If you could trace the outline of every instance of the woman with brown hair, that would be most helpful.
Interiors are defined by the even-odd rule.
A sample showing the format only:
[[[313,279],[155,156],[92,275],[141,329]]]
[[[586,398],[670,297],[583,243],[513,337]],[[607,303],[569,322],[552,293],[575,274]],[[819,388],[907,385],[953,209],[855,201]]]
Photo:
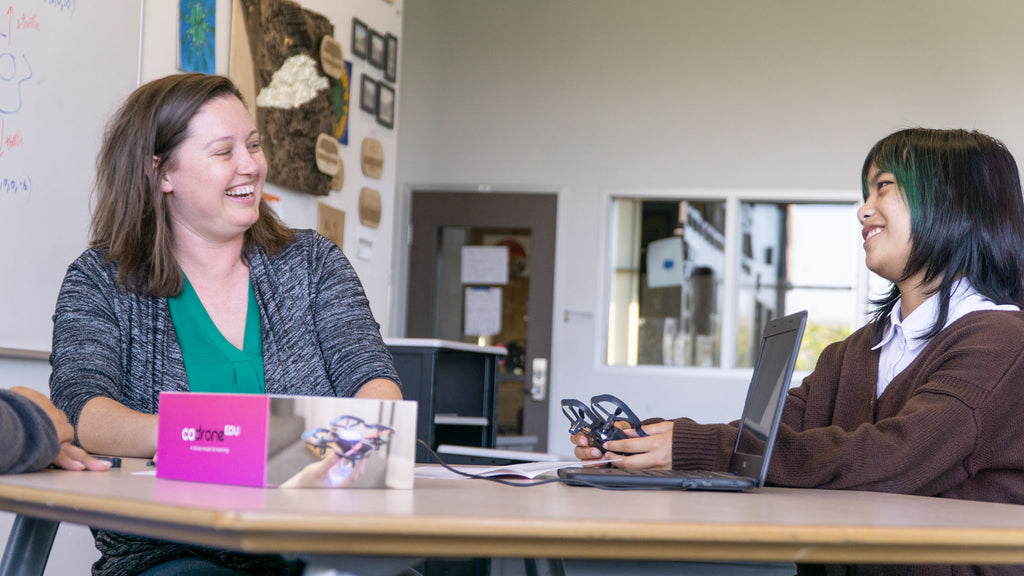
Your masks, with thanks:
[[[262,198],[267,168],[259,136],[237,88],[225,77],[185,73],[152,81],[132,93],[108,125],[97,163],[96,199],[90,248],[70,266],[61,289],[54,318],[51,395],[75,427],[77,442],[89,452],[151,458],[156,451],[158,398],[161,391],[232,392],[401,399],[397,375],[356,273],[336,245],[314,232],[287,229]],[[297,573],[302,567],[275,556],[250,556],[96,531],[96,545],[103,555],[93,568],[94,574],[146,574]]]

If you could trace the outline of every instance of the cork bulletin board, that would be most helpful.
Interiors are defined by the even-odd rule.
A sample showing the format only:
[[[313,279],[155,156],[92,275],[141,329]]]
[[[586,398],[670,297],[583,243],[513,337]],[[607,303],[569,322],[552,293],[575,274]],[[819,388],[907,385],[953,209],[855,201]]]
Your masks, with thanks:
[[[245,36],[244,42],[232,38],[236,48],[240,44],[248,48],[252,70],[252,82],[257,98],[250,106],[255,112],[257,126],[264,139],[264,148],[268,163],[268,181],[286,188],[325,197],[330,191],[334,174],[325,173],[317,165],[317,138],[319,134],[332,134],[333,93],[342,80],[326,73],[321,62],[321,47],[324,37],[333,37],[334,27],[326,16],[303,8],[291,0],[240,0]],[[327,68],[337,75],[336,69],[330,61]],[[240,72],[232,69],[232,77]],[[239,60],[233,58],[233,68]]]

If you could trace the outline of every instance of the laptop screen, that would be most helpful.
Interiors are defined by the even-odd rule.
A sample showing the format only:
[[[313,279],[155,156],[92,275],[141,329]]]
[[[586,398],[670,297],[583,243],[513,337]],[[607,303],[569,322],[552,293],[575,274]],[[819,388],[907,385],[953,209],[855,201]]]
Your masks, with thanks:
[[[767,471],[767,460],[764,455],[769,453],[777,430],[776,421],[780,419],[786,393],[788,389],[807,317],[806,311],[770,321],[765,328],[759,355],[740,421],[739,431],[729,470],[734,473],[758,479],[758,486],[763,485]]]

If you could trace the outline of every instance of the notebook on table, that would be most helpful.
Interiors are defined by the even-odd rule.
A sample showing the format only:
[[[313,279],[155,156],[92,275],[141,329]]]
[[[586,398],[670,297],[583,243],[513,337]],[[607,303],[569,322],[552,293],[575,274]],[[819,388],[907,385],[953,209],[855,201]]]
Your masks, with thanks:
[[[736,491],[755,489],[764,485],[767,474],[770,457],[781,419],[786,395],[792,376],[808,313],[803,311],[769,321],[764,330],[757,362],[750,383],[728,472],[715,472],[691,470],[624,470],[617,468],[566,468],[559,470],[559,476],[579,485],[594,485],[619,488],[665,488]]]

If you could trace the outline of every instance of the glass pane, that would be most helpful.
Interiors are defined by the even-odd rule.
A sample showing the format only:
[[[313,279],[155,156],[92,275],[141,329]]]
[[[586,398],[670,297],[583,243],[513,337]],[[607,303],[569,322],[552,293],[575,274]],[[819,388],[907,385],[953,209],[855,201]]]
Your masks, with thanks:
[[[725,200],[616,198],[613,204],[612,252],[607,361],[611,365],[723,366],[723,358],[730,358],[728,367],[751,368],[756,360],[762,328],[768,320],[803,309],[810,311],[797,370],[812,370],[823,347],[848,336],[861,322],[865,306],[857,277],[862,268],[855,202],[741,202],[729,205]],[[722,322],[731,317],[734,340],[722,342]],[[737,222],[736,238],[725,239],[725,221]],[[726,244],[736,260],[735,269],[725,270]],[[727,272],[735,294],[723,294]],[[737,206],[740,213],[726,216],[727,205]],[[878,292],[873,278],[869,278],[872,293]]]
[[[722,297],[720,293],[723,286],[725,205],[724,201],[696,201],[616,199],[613,207],[612,272],[607,361],[610,365],[649,365],[720,366]]]
[[[524,399],[530,271],[529,262],[531,230],[457,227],[443,227],[441,231],[438,264],[438,337],[447,340],[489,346],[504,346],[508,352],[499,368],[498,397],[498,435],[518,435],[522,433],[522,411]],[[500,271],[490,266],[496,261],[504,265]],[[491,249],[473,251],[474,247]]]
[[[856,296],[856,280],[859,263],[856,205],[850,204],[744,203],[740,203],[739,236],[736,367],[751,367],[756,360],[762,327],[770,319],[804,309],[808,309],[809,317],[797,365],[797,370],[812,370],[823,347],[849,336],[859,317]]]

